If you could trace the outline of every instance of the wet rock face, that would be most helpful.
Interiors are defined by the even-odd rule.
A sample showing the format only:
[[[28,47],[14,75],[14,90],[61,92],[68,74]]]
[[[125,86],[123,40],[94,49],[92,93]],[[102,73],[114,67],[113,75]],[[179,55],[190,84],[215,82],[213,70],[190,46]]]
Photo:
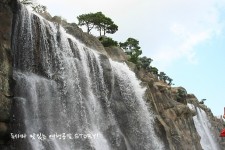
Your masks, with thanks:
[[[11,46],[11,38],[13,14],[11,6],[13,5],[11,4],[16,2],[16,0],[1,0],[0,3],[0,55],[0,143],[1,147],[7,142],[8,138],[8,124],[10,115],[11,105],[11,98],[13,95],[11,91],[12,87],[12,67]]]
[[[203,109],[206,113],[213,127],[209,130],[212,130],[213,134],[212,136],[216,137],[216,141],[219,143],[220,149],[225,150],[224,142],[225,144],[225,139],[218,137],[219,133],[223,127],[223,123],[221,119],[216,118],[208,107],[203,104],[200,104],[196,97],[192,94],[187,94],[186,90],[182,87],[171,87],[158,80],[154,76],[150,74],[146,74],[143,70],[135,71],[140,80],[148,87],[146,93],[147,101],[152,107],[155,113],[156,117],[156,122],[155,127],[159,137],[163,140],[168,149],[173,150],[178,150],[182,149],[189,150],[201,150],[202,148],[200,141],[201,138],[199,134],[196,129],[193,118],[197,113],[193,110],[189,109],[187,105],[189,103],[193,104],[196,107]]]
[[[186,149],[189,150],[198,150],[202,149],[200,143],[200,138],[195,128],[193,120],[193,115],[196,115],[187,107],[186,97],[187,97],[185,93],[178,98],[180,99],[178,102],[177,97],[179,96],[178,90],[179,88],[175,89],[160,81],[152,75],[144,73],[142,69],[138,72],[136,72],[138,76],[147,86],[146,94],[147,102],[153,107],[150,107],[154,110],[156,117],[156,122],[155,127],[159,137],[164,141],[165,145],[167,145],[167,149],[174,150]]]
[[[153,109],[155,109],[155,112],[157,116],[156,120],[157,120],[156,130],[158,131],[160,136],[164,141],[168,142],[168,149],[174,150],[187,149],[197,150],[201,149],[200,140],[200,138],[195,128],[195,126],[192,118],[193,116],[193,112],[184,104],[180,102],[177,102],[169,88],[167,93],[165,90],[162,90],[163,85],[157,86],[152,85],[151,87],[150,85],[148,90],[147,89],[147,94],[149,102],[153,104]]]

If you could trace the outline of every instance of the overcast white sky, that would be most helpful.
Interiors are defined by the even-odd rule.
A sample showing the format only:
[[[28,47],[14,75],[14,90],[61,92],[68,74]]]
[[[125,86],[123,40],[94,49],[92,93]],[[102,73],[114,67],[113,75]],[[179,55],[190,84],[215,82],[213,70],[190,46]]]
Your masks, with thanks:
[[[205,98],[207,99],[206,103],[212,110],[215,115],[220,115],[223,111],[223,107],[225,107],[225,96],[222,94],[225,93],[225,81],[223,78],[225,77],[225,73],[222,68],[225,64],[224,60],[225,56],[224,34],[225,16],[225,0],[128,0],[65,0],[61,1],[51,0],[38,0],[41,4],[46,5],[49,12],[53,15],[58,15],[63,17],[70,22],[77,22],[76,17],[81,14],[102,11],[105,15],[109,17],[119,26],[119,30],[113,35],[108,35],[121,42],[125,41],[128,37],[132,37],[138,39],[144,55],[153,59],[153,65],[168,74],[174,81],[175,85],[185,87],[189,93],[193,93],[200,99]]]

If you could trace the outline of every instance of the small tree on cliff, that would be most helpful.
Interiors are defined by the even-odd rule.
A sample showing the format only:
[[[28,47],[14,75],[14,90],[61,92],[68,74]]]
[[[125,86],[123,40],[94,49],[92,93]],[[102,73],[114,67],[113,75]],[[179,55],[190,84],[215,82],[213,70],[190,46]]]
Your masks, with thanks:
[[[78,25],[81,26],[85,25],[87,28],[87,33],[91,33],[89,32],[95,27],[99,32],[101,37],[103,31],[103,35],[105,35],[107,33],[111,34],[115,33],[118,29],[118,26],[110,19],[112,18],[107,17],[101,12],[96,12],[98,13],[94,13],[84,14],[77,17],[78,21]]]
[[[114,34],[117,30],[118,32],[118,26],[115,24],[114,23],[110,24],[109,26],[107,26],[106,30],[107,28],[106,33],[110,34]],[[105,34],[104,33],[104,35],[105,35]]]
[[[166,81],[168,77],[169,76],[165,76],[167,75],[163,72],[160,72],[159,75],[159,79],[162,81],[166,82]]]
[[[172,85],[173,83],[172,84],[173,79],[167,76],[166,82],[167,80],[168,85]]]
[[[78,21],[78,25],[81,26],[86,26],[87,28],[87,33],[89,34],[92,29],[93,29],[95,25],[94,22],[95,14],[91,13],[87,14],[84,14],[80,15],[77,17]]]
[[[100,36],[102,35],[102,31],[103,31],[103,35],[105,35],[107,33],[111,34],[115,33],[118,29],[118,26],[115,24],[114,23],[111,19],[112,18],[107,17],[101,12],[96,12],[98,13],[95,13],[94,25],[95,24],[97,30],[100,32]]]
[[[159,76],[159,79],[163,81],[169,85],[170,85],[174,84],[172,83],[173,79],[168,76],[163,72],[160,72],[158,76]]]
[[[153,60],[152,59],[145,56],[144,56],[140,58],[139,57],[140,66],[148,71],[152,70],[151,69],[151,66],[150,65]]]
[[[125,52],[127,54],[130,56],[129,61],[133,62],[133,63],[137,64],[139,59],[138,59],[141,54],[142,54],[142,50],[141,50],[139,45],[139,41],[133,38],[129,38],[125,41],[127,42],[121,43],[119,43],[120,46]]]
[[[158,69],[155,67],[151,67],[150,72],[151,72],[156,75],[158,75]]]

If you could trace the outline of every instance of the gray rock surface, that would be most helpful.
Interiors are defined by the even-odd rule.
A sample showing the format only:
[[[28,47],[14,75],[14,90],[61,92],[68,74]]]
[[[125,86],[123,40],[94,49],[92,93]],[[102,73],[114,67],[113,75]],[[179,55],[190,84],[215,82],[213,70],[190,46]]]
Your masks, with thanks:
[[[0,55],[0,144],[5,144],[8,140],[8,123],[10,118],[11,104],[12,103],[11,98],[13,96],[12,89],[12,67],[11,46],[11,37],[12,29],[13,11],[12,7],[14,4],[12,3],[16,3],[16,0],[1,0],[0,3]]]

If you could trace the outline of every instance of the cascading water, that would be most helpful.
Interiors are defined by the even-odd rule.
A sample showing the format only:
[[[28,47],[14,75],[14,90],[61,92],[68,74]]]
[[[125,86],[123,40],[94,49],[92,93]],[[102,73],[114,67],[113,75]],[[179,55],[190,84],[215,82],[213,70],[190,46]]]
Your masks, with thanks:
[[[193,117],[194,123],[197,131],[201,138],[200,141],[201,145],[204,150],[219,150],[219,148],[218,144],[215,139],[214,135],[211,130],[211,124],[204,110],[200,109],[201,108],[196,107],[192,104],[188,104],[189,108],[195,111],[196,111],[197,115]]]
[[[91,149],[102,150],[114,149],[123,150],[127,149],[156,150],[164,149],[164,146],[154,133],[153,122],[154,119],[148,109],[143,99],[144,91],[134,74],[126,65],[109,60],[103,55],[88,48],[73,37],[67,34],[63,28],[56,24],[47,21],[29,12],[25,7],[21,6],[14,18],[14,29],[12,42],[14,59],[14,65],[13,76],[16,84],[15,86],[13,108],[13,123],[11,135],[14,141],[12,149],[35,150],[87,150]],[[16,136],[23,134],[23,139]]]

